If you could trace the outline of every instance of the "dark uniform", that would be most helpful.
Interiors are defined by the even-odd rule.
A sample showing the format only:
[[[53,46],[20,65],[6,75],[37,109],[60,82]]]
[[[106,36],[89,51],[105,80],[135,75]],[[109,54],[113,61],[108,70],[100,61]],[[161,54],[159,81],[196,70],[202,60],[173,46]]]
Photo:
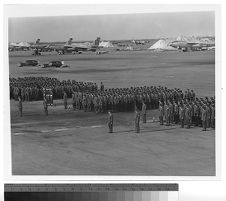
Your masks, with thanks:
[[[188,128],[190,128],[191,124],[191,110],[189,105],[187,104],[185,107],[185,119],[187,127]]]
[[[146,118],[147,108],[145,103],[143,101],[142,106],[142,117],[143,123],[146,123]]]
[[[174,122],[177,124],[179,120],[179,107],[177,103],[175,101],[174,104]]]
[[[163,121],[164,111],[163,105],[161,102],[159,105],[159,117],[160,125],[163,125]]]
[[[104,86],[102,82],[101,82],[100,86],[100,90],[103,91],[104,91]]]
[[[109,133],[113,133],[113,116],[111,112],[108,112],[109,116],[108,121]]]
[[[170,126],[170,109],[168,104],[166,104],[164,110],[166,125],[166,126]]]
[[[180,120],[181,128],[184,128],[185,112],[185,109],[182,103],[179,108],[179,116]]]
[[[202,118],[203,131],[206,131],[207,125],[207,112],[205,104],[202,108],[202,116],[201,120]]]
[[[140,113],[137,111],[135,111],[135,129],[136,133],[139,133],[140,131],[140,123],[139,125],[140,121]]]
[[[72,93],[72,104],[74,111],[76,108],[76,100],[75,93]]]
[[[19,104],[18,105],[20,117],[22,117],[22,102],[21,97],[18,98]]]
[[[46,98],[44,96],[43,102],[44,112],[47,117],[48,115],[48,106]]]
[[[65,91],[63,96],[64,104],[64,109],[67,109],[67,93]]]
[[[211,108],[211,128],[215,128],[215,107],[214,104]]]

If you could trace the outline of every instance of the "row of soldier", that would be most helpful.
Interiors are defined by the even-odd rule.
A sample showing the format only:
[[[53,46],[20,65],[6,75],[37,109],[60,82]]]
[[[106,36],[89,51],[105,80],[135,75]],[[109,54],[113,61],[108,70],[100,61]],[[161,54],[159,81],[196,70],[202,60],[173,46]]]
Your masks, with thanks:
[[[185,123],[189,129],[191,125],[198,126],[202,126],[204,131],[210,127],[215,128],[215,101],[212,97],[211,99],[207,98],[206,99],[200,98],[196,98],[193,102],[193,100],[184,99],[178,102],[174,101],[172,102],[168,101],[164,103],[164,102],[159,101],[159,117],[160,125],[166,124],[166,126],[170,126],[172,124],[180,124],[183,129]],[[135,103],[135,130],[138,134],[140,131],[140,114],[142,115],[143,123],[146,123],[147,113],[147,107],[143,100],[142,102],[141,113]],[[109,123],[108,121],[109,132],[112,133],[113,131],[113,115],[109,110]],[[45,115],[48,115],[48,106],[46,98],[44,96],[43,104]],[[22,117],[22,102],[19,96],[19,108],[20,114]],[[64,104],[65,110],[68,106]]]
[[[106,99],[111,99],[110,102],[118,103],[120,105],[120,102],[131,102],[131,99],[138,99],[138,107],[141,107],[141,103],[140,99],[145,99],[148,109],[151,109],[150,101],[155,104],[154,108],[158,108],[158,99],[164,102],[167,100],[175,100],[177,101],[184,98],[190,99],[194,99],[195,95],[194,91],[188,89],[188,90],[184,92],[177,88],[173,89],[169,89],[165,87],[156,86],[146,87],[148,86],[140,87],[120,88],[116,88],[104,89],[103,83],[101,83],[99,90],[96,83],[88,82],[78,82],[74,80],[60,81],[56,78],[42,77],[24,77],[22,78],[10,78],[10,98],[18,100],[19,95],[23,101],[43,100],[43,96],[45,93],[45,89],[50,89],[51,94],[53,99],[62,99],[64,96],[64,92],[66,92],[68,98],[73,97],[73,92],[80,92],[82,95],[84,100],[85,101],[81,100],[81,96],[79,96],[80,108],[82,103],[89,105],[89,99],[96,95],[99,100],[100,104],[106,102],[105,98]],[[120,106],[115,109],[121,111],[119,110],[126,108],[127,104]],[[129,110],[134,107],[131,105],[133,104],[129,105]],[[134,93],[138,97],[134,98]],[[115,108],[109,108],[113,110]]]
[[[168,101],[164,103],[160,101],[159,106],[159,117],[160,125],[163,125],[165,120],[165,124],[168,126],[173,123],[178,124],[180,124],[183,129],[184,125],[186,125],[188,129],[189,128],[193,125],[194,126],[198,126],[203,127],[204,132],[207,128],[212,127],[210,128],[215,128],[215,102],[214,98],[210,98],[206,97],[207,98],[195,98],[197,99],[190,101],[192,100],[185,99],[177,102],[175,101],[172,102]]]
[[[64,92],[66,92],[70,98],[73,90],[74,91],[87,92],[92,92],[97,90],[98,88],[97,84],[92,82],[80,82],[73,80],[65,80],[61,81],[55,78],[43,77],[20,77],[18,78],[10,78],[10,99],[13,99],[18,100],[19,95],[21,97],[22,101],[32,101],[43,100],[43,97],[45,89],[50,89],[51,93],[52,93],[53,99],[62,99],[63,97]],[[103,89],[103,86],[99,87]]]
[[[94,92],[89,93],[85,93],[73,91],[72,94],[72,105],[75,111],[76,110],[93,111],[97,113],[103,112],[107,112],[109,110],[113,112],[117,112],[134,111],[135,105],[140,111],[142,106],[143,101],[146,105],[147,109],[157,109],[159,106],[159,101],[165,103],[168,101],[175,101],[177,102],[184,99],[191,101],[195,100],[195,94],[192,90],[188,90],[184,92],[178,88],[170,89],[165,87],[157,86],[159,87],[153,86],[145,86],[143,87],[117,88],[111,88],[103,90],[97,90]],[[68,103],[68,94],[64,91],[63,99],[64,105],[66,110]]]

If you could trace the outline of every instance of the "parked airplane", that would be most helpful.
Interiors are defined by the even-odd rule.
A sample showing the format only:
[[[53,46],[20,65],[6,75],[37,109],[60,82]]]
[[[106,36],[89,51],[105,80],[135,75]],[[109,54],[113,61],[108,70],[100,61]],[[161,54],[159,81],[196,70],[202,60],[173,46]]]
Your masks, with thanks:
[[[96,52],[97,49],[100,42],[100,37],[99,37],[94,41],[94,45],[92,45],[88,42],[80,43],[73,43],[73,38],[71,38],[63,45],[49,45],[47,48],[57,51],[59,54],[72,53],[77,53],[81,54],[83,52],[87,51],[91,51]]]
[[[195,42],[179,41],[173,41],[169,43],[169,45],[175,48],[180,49],[185,52],[190,50],[193,51],[201,50],[205,50],[209,47],[215,46],[215,44],[214,43],[200,42]]]
[[[37,39],[34,45],[33,43],[30,47],[33,49],[43,49],[47,47],[48,45],[49,44],[41,43],[40,44],[40,39]]]
[[[26,44],[21,42],[21,43],[18,44],[14,43],[9,44],[9,51],[12,51],[17,48],[23,49],[32,50],[34,51],[33,55],[41,55],[41,52],[48,51],[54,51],[58,52],[58,54],[72,53],[76,53],[80,54],[83,52],[87,51],[91,51],[96,52],[100,47],[99,48],[100,41],[100,37],[99,37],[92,43],[87,42],[81,43],[73,43],[73,38],[71,38],[64,44],[44,43],[40,43],[40,39],[37,39],[35,43],[30,45],[31,44],[26,43]]]

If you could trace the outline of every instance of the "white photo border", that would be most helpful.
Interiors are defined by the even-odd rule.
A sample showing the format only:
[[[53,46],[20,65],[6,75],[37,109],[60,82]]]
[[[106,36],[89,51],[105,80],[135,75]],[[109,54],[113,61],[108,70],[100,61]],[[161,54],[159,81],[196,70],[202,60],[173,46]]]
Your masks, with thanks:
[[[221,180],[221,146],[222,124],[222,82],[221,78],[222,74],[221,60],[222,56],[221,51],[222,51],[221,36],[221,6],[213,4],[203,5],[192,4],[186,5],[178,5],[166,4],[162,5],[140,4],[115,4],[83,5],[76,4],[72,5],[56,4],[58,5],[50,4],[22,4],[18,5],[14,4],[15,5],[4,5],[4,16],[3,20],[4,22],[3,43],[4,77],[4,136],[4,179],[7,181],[15,181],[13,182],[22,181],[52,181],[70,181],[78,183],[97,183],[116,183],[120,181],[120,183],[147,183],[151,181],[172,181],[178,180],[182,181],[191,180]],[[23,175],[23,176],[12,175],[11,152],[11,136],[10,115],[9,92],[8,88],[9,84],[9,73],[8,71],[9,67],[7,46],[8,48],[8,17],[27,17],[50,16],[64,16],[79,15],[89,15],[112,14],[152,13],[169,12],[190,12],[193,11],[215,11],[215,41],[216,45],[215,56],[215,85],[216,107],[216,113],[215,148],[215,162],[216,176],[116,176],[104,176],[98,175],[94,176],[86,175],[81,176],[71,175],[63,176],[59,175],[51,176],[38,176],[34,175],[28,176]]]

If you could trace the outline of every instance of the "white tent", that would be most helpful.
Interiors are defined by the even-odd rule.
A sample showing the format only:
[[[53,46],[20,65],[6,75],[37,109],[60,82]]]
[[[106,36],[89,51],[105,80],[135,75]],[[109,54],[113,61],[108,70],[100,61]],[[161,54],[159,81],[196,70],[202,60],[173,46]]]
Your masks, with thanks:
[[[169,43],[172,41],[165,39],[161,39],[159,40],[148,49],[151,50],[177,50],[177,49],[169,45]]]
[[[30,44],[27,42],[21,42],[17,44],[17,46],[22,47],[30,47]]]
[[[100,41],[99,47],[104,47],[109,48],[110,47],[114,47],[111,42],[107,41],[102,41],[101,43]]]
[[[176,40],[179,41],[192,42],[190,43],[194,42],[192,43],[198,42],[198,39],[196,37],[192,36],[178,36]]]
[[[8,44],[10,45],[8,46],[17,46],[17,44],[12,42]]]

